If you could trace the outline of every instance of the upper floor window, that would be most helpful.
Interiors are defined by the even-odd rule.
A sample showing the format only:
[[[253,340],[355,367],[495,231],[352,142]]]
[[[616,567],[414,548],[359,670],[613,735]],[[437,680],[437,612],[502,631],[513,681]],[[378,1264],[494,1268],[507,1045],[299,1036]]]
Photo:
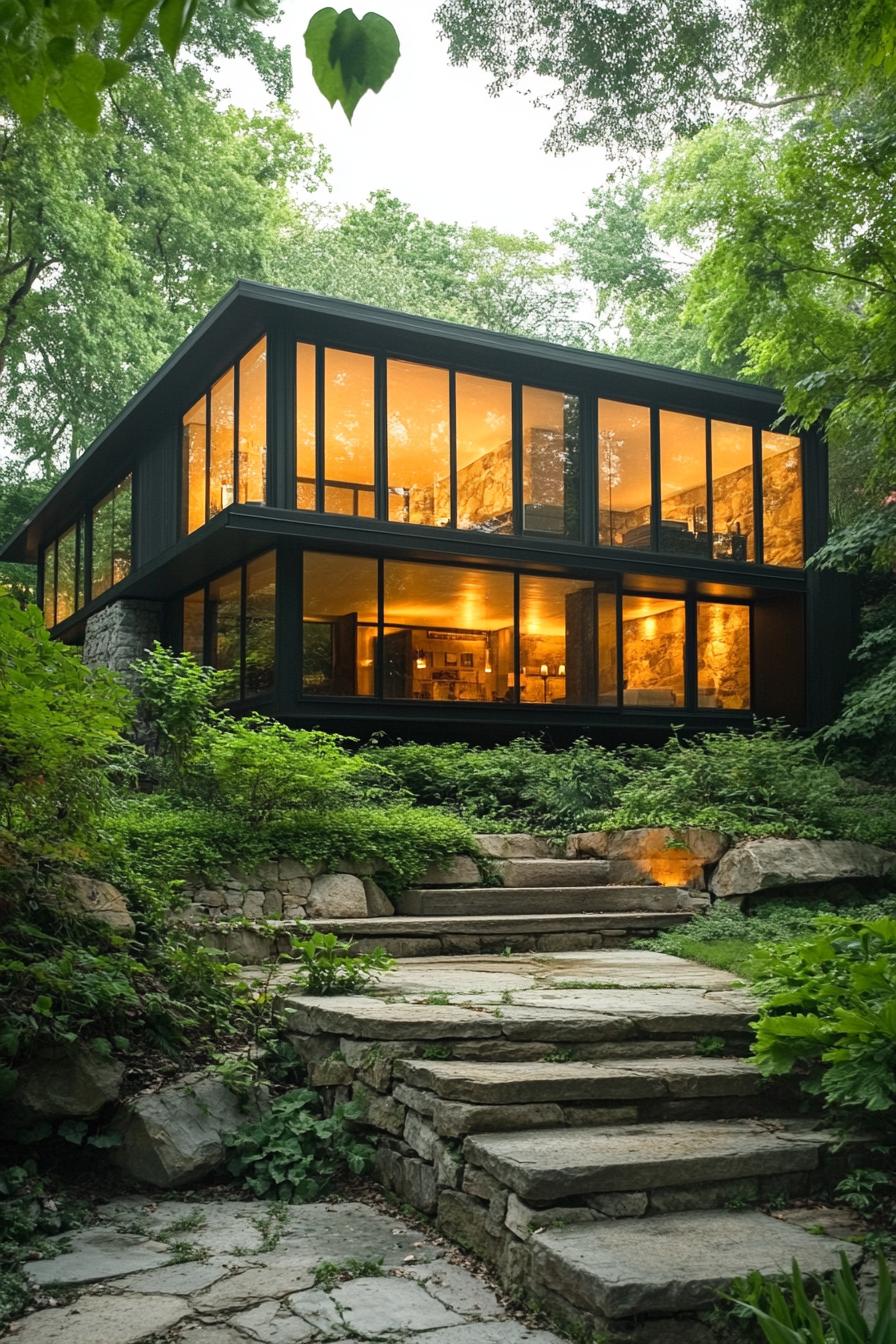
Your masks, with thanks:
[[[652,532],[651,436],[649,408],[600,398],[598,404],[597,483],[598,527],[598,544],[606,546],[628,546],[650,550]]]
[[[130,575],[132,559],[132,477],[129,475],[95,505],[92,514],[91,539],[91,597],[95,598],[107,589]]]
[[[264,503],[266,498],[267,422],[267,355],[266,338],[262,337],[237,363],[228,368],[185,414],[182,423],[183,523],[186,533],[192,532],[232,503]]]
[[[767,564],[798,567],[804,563],[803,506],[801,444],[798,437],[763,430],[762,438],[763,561]]]

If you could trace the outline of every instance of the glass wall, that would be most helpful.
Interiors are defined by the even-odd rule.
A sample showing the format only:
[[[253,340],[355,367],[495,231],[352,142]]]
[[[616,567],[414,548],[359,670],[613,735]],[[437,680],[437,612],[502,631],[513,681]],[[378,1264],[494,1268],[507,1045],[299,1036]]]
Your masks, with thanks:
[[[593,654],[596,644],[596,607],[593,583],[584,580],[522,575],[520,581],[520,701],[547,704],[559,703],[587,705],[596,703],[596,668]]]
[[[763,563],[799,568],[804,562],[801,444],[798,437],[763,431],[762,438],[763,552]]]
[[[754,517],[753,432],[751,427],[713,419],[711,423],[712,508],[713,527],[712,552],[714,558],[741,561],[755,560]]]
[[[745,604],[700,601],[697,605],[697,621],[698,707],[707,709],[748,710],[751,702],[750,608]]]
[[[296,347],[296,506],[301,509],[316,510],[317,458],[316,447],[317,429],[316,347],[299,342]]]
[[[276,553],[270,552],[248,562],[245,567],[244,671],[243,695],[247,698],[271,691],[274,685],[275,641]]]
[[[623,704],[627,706],[650,707],[671,707],[685,705],[685,656],[686,610],[684,601],[662,597],[626,595],[622,599]]]
[[[386,560],[384,564],[383,691],[384,697],[437,701],[502,701],[513,691],[513,575],[502,572]]]
[[[457,526],[495,533],[513,533],[512,391],[510,383],[459,372],[456,377],[456,450]]]
[[[388,360],[387,370],[388,509],[390,521],[445,527],[451,523],[450,456],[450,412],[449,373],[445,369],[397,360]]]
[[[59,623],[73,614],[81,606],[79,529],[77,525],[73,525],[59,537],[56,544],[55,603],[55,623]]]
[[[701,417],[662,410],[660,414],[660,551],[696,556],[709,554],[707,502],[707,464],[706,421]]]
[[[371,517],[375,516],[374,475],[374,361],[372,356],[327,347],[324,354],[324,509],[332,513]]]
[[[272,691],[274,683],[276,622],[276,552],[270,551],[216,578],[182,598],[181,648],[205,665],[212,666],[223,674],[223,683],[218,699],[223,702],[247,699]]]
[[[131,571],[132,533],[132,476],[128,475],[94,507],[92,514],[91,545],[91,597],[95,598],[111,586],[127,577]]]
[[[181,423],[183,528],[189,534],[237,500],[242,503],[264,503],[266,499],[267,421],[267,339],[263,336],[235,365],[231,366],[185,414]]]
[[[373,696],[375,688],[375,657],[378,623],[378,562],[374,559],[306,551],[303,560],[303,693],[309,695]]]
[[[565,393],[524,386],[522,396],[523,526],[525,531],[553,535],[574,537],[578,535],[578,487],[580,420],[579,399]]]
[[[600,399],[598,405],[597,483],[598,543],[605,546],[624,546],[648,551],[652,546],[651,434],[650,412],[647,407]]]

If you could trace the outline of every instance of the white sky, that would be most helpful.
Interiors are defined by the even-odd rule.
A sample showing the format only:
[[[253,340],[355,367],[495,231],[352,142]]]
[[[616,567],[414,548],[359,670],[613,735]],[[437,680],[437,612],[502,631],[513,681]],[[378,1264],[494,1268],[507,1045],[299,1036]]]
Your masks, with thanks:
[[[391,19],[397,30],[403,50],[394,74],[380,93],[364,95],[349,126],[341,107],[330,108],[313,82],[302,39],[309,18],[322,0],[287,0],[278,34],[292,46],[295,82],[292,101],[300,123],[331,154],[333,202],[362,202],[372,189],[387,188],[418,212],[436,220],[493,226],[509,231],[547,232],[555,220],[582,211],[589,193],[606,175],[606,160],[598,149],[584,149],[563,157],[546,154],[542,147],[552,124],[549,110],[534,107],[521,93],[509,92],[496,99],[487,94],[488,76],[478,67],[452,67],[433,20],[437,0],[362,0],[352,6],[360,17],[369,7]],[[243,62],[229,62],[220,78],[237,102],[249,108],[263,108],[266,96],[258,78]]]

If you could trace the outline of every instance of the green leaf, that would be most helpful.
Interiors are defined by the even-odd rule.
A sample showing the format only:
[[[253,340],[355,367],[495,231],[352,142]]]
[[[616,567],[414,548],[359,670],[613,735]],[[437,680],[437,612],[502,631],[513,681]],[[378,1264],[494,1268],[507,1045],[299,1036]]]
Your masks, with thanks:
[[[102,85],[104,89],[110,87],[128,75],[131,69],[129,62],[119,58],[104,58],[104,75]]]
[[[6,95],[13,110],[23,123],[27,124],[33,121],[42,111],[46,92],[46,80],[43,74],[35,74],[31,79],[19,83],[14,77],[7,81]]]
[[[159,37],[163,48],[173,63],[190,27],[198,5],[198,0],[164,0],[159,10],[158,25]]]
[[[119,39],[118,48],[120,56],[127,50],[143,27],[149,15],[157,4],[157,0],[128,0],[122,11],[119,23]]]
[[[305,48],[316,84],[332,107],[338,101],[350,122],[361,97],[368,91],[379,92],[393,72],[400,53],[398,36],[392,24],[380,15],[368,12],[360,21],[351,9],[339,13],[329,6],[314,13],[305,33]]]
[[[87,1125],[85,1121],[77,1120],[65,1120],[59,1124],[57,1132],[59,1136],[69,1142],[77,1145],[81,1145],[85,1138],[87,1131]]]
[[[120,1146],[122,1142],[122,1135],[119,1133],[112,1132],[94,1135],[87,1139],[87,1144],[98,1149],[105,1149],[114,1148]]]
[[[33,1011],[38,1014],[44,1016],[49,1016],[52,1012],[53,1003],[51,997],[47,995],[40,995],[35,1000],[33,1004]]]
[[[58,68],[66,66],[74,60],[76,53],[76,43],[74,37],[61,35],[53,38],[47,43],[46,52],[51,63]]]

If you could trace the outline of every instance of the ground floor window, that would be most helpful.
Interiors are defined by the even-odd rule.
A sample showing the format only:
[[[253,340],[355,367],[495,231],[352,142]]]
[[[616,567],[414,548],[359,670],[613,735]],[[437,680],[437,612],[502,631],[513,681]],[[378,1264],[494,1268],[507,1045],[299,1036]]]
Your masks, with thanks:
[[[276,552],[270,551],[220,576],[183,597],[181,647],[205,665],[213,667],[221,673],[220,700],[224,702],[251,698],[272,691],[274,684],[276,609]]]
[[[302,563],[303,611],[302,694],[403,700],[662,709],[748,710],[750,706],[750,607],[746,603],[629,592],[617,580],[562,577],[465,566],[307,552]]]

